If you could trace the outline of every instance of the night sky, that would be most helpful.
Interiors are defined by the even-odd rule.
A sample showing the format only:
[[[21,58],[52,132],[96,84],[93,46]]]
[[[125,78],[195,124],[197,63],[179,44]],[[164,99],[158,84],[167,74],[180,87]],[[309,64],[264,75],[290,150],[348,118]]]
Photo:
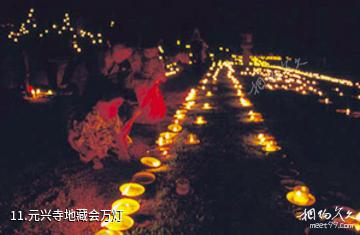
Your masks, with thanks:
[[[192,0],[174,1],[170,0],[152,1],[111,1],[107,0],[99,1],[42,1],[10,1],[4,3],[0,11],[2,21],[15,21],[24,18],[29,7],[35,7],[37,17],[47,23],[49,18],[60,19],[65,11],[69,11],[71,16],[82,17],[90,26],[103,25],[112,18],[120,21],[122,26],[128,30],[140,32],[144,38],[172,40],[190,35],[195,26],[199,28],[204,38],[212,44],[222,44],[238,48],[241,41],[241,33],[250,32],[254,34],[255,48],[258,52],[265,53],[269,52],[307,57],[313,56],[318,57],[324,56],[340,63],[344,61],[351,62],[360,59],[360,48],[359,44],[360,38],[360,1],[355,0],[339,1],[322,0],[318,1],[311,0],[295,1],[260,1],[218,0],[200,1]]]

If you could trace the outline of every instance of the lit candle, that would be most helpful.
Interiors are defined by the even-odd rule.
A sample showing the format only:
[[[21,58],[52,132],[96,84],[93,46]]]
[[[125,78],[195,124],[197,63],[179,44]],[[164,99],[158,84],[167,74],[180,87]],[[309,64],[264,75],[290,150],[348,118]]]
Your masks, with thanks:
[[[102,229],[95,234],[96,235],[122,235],[124,234],[120,231],[114,231],[106,229]]]
[[[203,110],[208,110],[212,109],[212,106],[208,103],[204,103],[202,107]]]
[[[241,97],[240,100],[240,104],[244,107],[248,107],[252,106],[252,104],[248,99]]]
[[[252,122],[262,122],[263,120],[262,115],[259,113],[255,112],[251,110],[251,111],[248,112],[248,117],[249,117],[247,121]]]
[[[271,135],[266,135],[262,133],[261,133],[257,135],[257,138],[258,142],[256,144],[264,146],[266,145],[273,140],[274,140],[274,137],[270,136]]]
[[[208,97],[214,96],[213,95],[211,91],[207,91],[206,94],[207,98]]]
[[[195,122],[194,120],[194,124],[201,125],[203,125],[207,123],[207,122],[204,118],[203,116],[197,116]]]
[[[182,120],[186,118],[186,115],[182,113],[178,113],[180,114],[175,114],[173,117],[179,120]]]
[[[162,132],[161,134],[160,132],[160,137],[162,137],[166,139],[166,140],[170,140],[174,138],[177,134],[172,132]]]
[[[176,133],[181,131],[182,130],[182,126],[181,125],[177,123],[172,123],[174,124],[170,124],[168,127],[169,130],[173,132],[177,132]]]
[[[282,149],[278,146],[277,145],[274,141],[269,141],[271,142],[266,143],[265,147],[261,148],[266,152],[274,152],[279,150]]]
[[[138,196],[142,195],[145,191],[145,188],[141,185],[137,183],[125,183],[119,187],[119,189],[123,196],[135,197]]]
[[[166,139],[164,137],[160,136],[156,142],[158,145],[159,146],[161,147],[162,146],[166,145],[167,143]]]
[[[188,111],[184,109],[180,109],[176,111],[176,114],[186,114],[187,112]]]
[[[200,143],[200,141],[195,134],[189,134],[185,140],[184,143],[188,145],[195,145]]]
[[[124,215],[130,215],[136,212],[140,209],[140,204],[136,200],[129,198],[121,198],[123,199],[116,200],[112,205],[112,211],[122,211],[120,212]]]
[[[142,157],[140,160],[141,163],[149,167],[153,167],[154,168],[159,167],[161,165],[161,161],[159,159],[152,157]]]
[[[193,108],[192,107],[196,104],[195,103],[194,101],[188,101],[190,102],[186,102],[185,105],[184,103],[185,109],[189,110]]]
[[[103,227],[105,227],[113,231],[124,231],[130,229],[134,224],[134,220],[130,217],[126,215],[121,215],[121,218],[117,218],[119,217],[117,214],[115,219],[113,216],[110,216],[109,221],[103,221],[101,225]]]
[[[314,196],[311,193],[310,195],[309,188],[306,186],[295,186],[292,191],[288,192],[286,196],[288,201],[292,203],[293,204],[300,206],[310,206],[314,204],[316,200]]]

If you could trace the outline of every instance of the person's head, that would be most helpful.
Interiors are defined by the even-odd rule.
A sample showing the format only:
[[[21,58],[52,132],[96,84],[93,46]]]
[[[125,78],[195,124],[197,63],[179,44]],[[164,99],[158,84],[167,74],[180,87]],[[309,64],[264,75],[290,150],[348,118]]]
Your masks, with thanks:
[[[129,47],[128,47],[124,44],[117,44],[113,46],[112,51],[112,57],[115,63],[119,64],[120,63],[130,58],[133,52],[133,49]]]

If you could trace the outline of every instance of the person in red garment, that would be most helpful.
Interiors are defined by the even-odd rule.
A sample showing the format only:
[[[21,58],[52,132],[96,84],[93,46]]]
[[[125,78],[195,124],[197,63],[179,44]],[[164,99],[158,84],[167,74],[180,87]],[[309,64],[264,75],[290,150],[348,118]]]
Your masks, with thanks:
[[[159,57],[159,52],[157,47],[151,47],[143,50],[142,67],[140,77],[135,83],[135,89],[136,95],[139,105],[139,113],[137,118],[136,123],[147,124],[152,124],[160,122],[165,117],[166,113],[166,107],[163,96],[161,92],[160,87],[161,83],[166,80],[164,63]]]
[[[124,122],[127,118],[125,113],[121,112],[122,116],[118,114],[120,108],[127,105],[128,101],[132,95],[136,100],[135,93],[128,86],[128,81],[131,71],[128,60],[132,55],[132,49],[123,44],[118,44],[109,49],[108,57],[105,56],[106,63],[103,68],[99,69],[104,76],[97,77],[90,81],[87,93],[90,94],[84,98],[90,102],[91,109],[81,121],[74,121],[69,131],[68,140],[73,149],[79,152],[80,160],[86,163],[93,162],[95,170],[103,167],[101,160],[108,156],[110,152],[114,152],[121,160],[130,160],[127,149],[130,139],[127,134],[122,137]],[[117,72],[110,72],[115,69]],[[93,100],[95,100],[95,104],[93,106]]]
[[[100,161],[105,158],[110,150],[116,152],[118,148],[116,139],[118,134],[121,130],[123,124],[117,113],[119,108],[123,103],[123,98],[115,98],[108,100],[102,100],[98,102],[91,112],[87,114],[86,118],[80,122],[74,122],[73,127],[69,132],[69,137],[68,135],[69,142],[73,148],[79,152],[80,160],[86,163],[93,162],[93,169],[100,169],[104,166]]]

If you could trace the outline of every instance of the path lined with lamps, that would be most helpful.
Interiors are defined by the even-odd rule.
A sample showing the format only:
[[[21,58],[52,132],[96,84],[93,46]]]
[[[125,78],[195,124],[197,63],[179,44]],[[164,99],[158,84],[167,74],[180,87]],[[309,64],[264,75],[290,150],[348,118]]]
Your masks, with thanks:
[[[149,150],[140,160],[141,164],[148,168],[134,174],[133,178],[119,188],[123,198],[114,202],[111,209],[122,208],[125,212],[122,222],[102,223],[103,229],[96,234],[121,234],[121,231],[140,232],[131,228],[137,224],[137,213],[143,214],[141,207],[147,206],[142,196],[151,185],[156,185],[157,176],[173,179],[175,186],[167,197],[176,198],[176,206],[182,205],[182,211],[192,210],[200,212],[191,223],[196,224],[201,221],[196,229],[196,234],[251,234],[255,233],[301,234],[307,227],[297,219],[306,206],[316,206],[317,199],[304,181],[296,164],[282,149],[280,144],[264,124],[265,119],[247,96],[243,82],[237,77],[231,61],[218,61],[212,65],[200,81],[198,86],[191,89],[187,95],[183,104],[175,112],[167,131],[160,133],[154,148]],[[177,211],[172,213],[167,213],[162,222],[170,220],[170,217],[179,218],[185,213]],[[195,230],[183,227],[170,231],[187,232]],[[171,176],[169,172],[177,172],[176,180]],[[163,183],[157,189],[164,187]]]
[[[192,158],[201,158],[200,164],[196,166],[197,176],[196,180],[198,183],[196,189],[206,203],[207,213],[202,232],[216,234],[235,234],[239,233],[250,234],[255,231],[262,232],[276,231],[280,234],[288,232],[292,229],[301,232],[300,224],[296,223],[287,213],[286,208],[288,202],[284,199],[285,191],[280,184],[280,179],[274,171],[273,163],[265,160],[272,153],[280,149],[275,140],[268,132],[266,127],[255,128],[254,123],[259,123],[263,121],[260,113],[255,112],[250,101],[245,97],[242,85],[238,82],[233,83],[230,79],[234,77],[234,71],[227,64],[220,63],[218,74],[219,79],[214,94],[213,104],[215,108],[204,117],[208,120],[206,128],[201,129],[199,135],[203,143],[202,149]],[[256,219],[248,214],[257,214]],[[282,227],[284,223],[289,224],[287,228]],[[274,219],[280,222],[273,224]],[[264,142],[259,144],[254,142]],[[199,182],[207,182],[205,184]]]

